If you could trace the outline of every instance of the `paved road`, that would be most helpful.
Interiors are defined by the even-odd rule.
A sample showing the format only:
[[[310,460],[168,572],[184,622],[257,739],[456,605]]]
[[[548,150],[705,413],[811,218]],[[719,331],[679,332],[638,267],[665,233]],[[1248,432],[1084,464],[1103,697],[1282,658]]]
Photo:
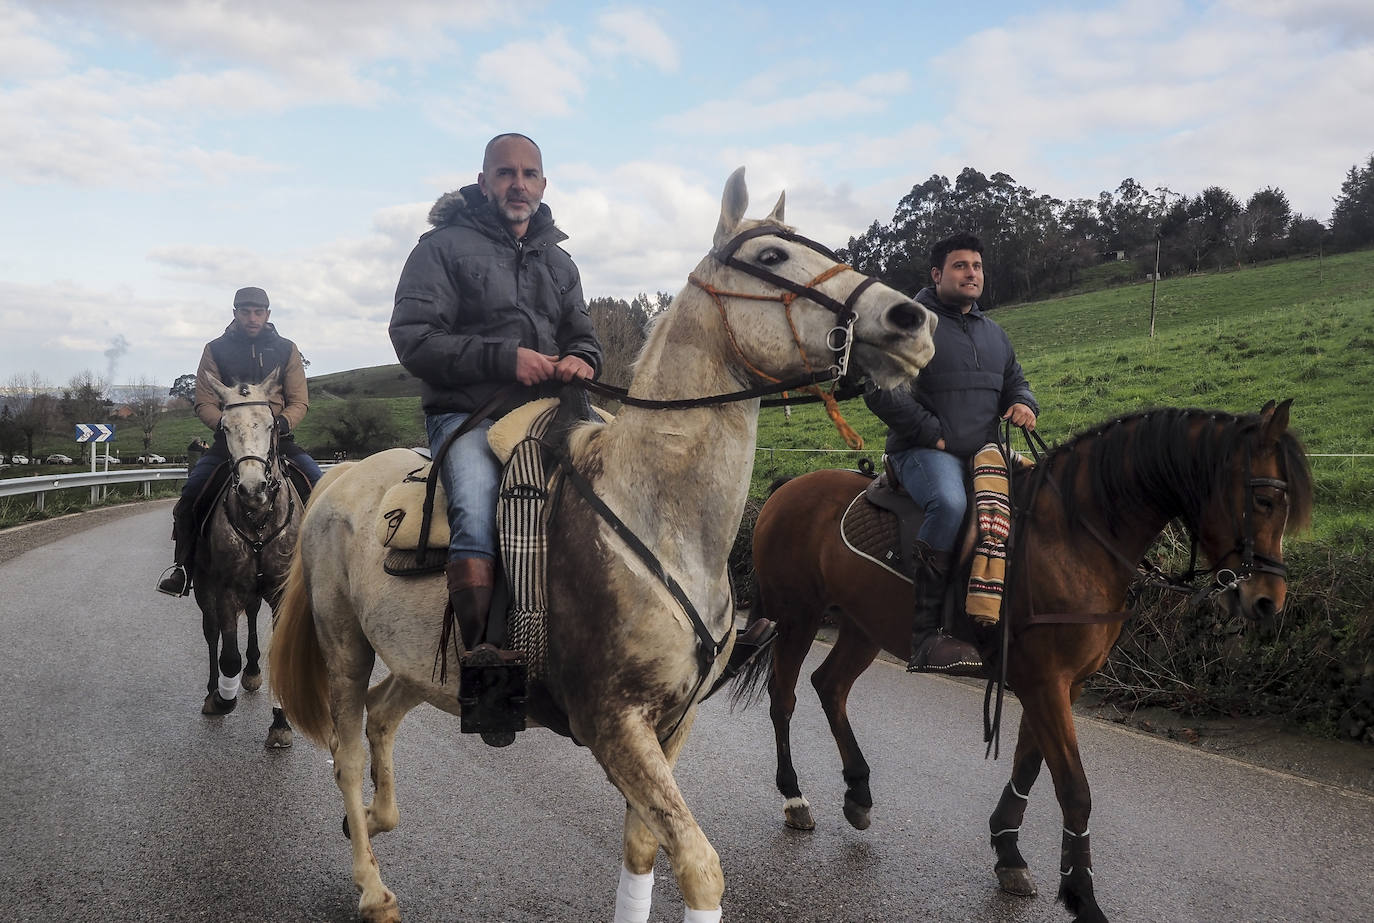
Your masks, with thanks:
[[[266,694],[245,695],[237,712],[219,720],[200,716],[205,650],[194,605],[155,594],[151,588],[167,553],[168,502],[0,534],[0,900],[11,918],[54,920],[346,921],[356,918],[340,804],[325,753],[300,742],[289,752],[267,752],[262,745],[270,718]],[[838,759],[814,697],[804,694],[795,725],[796,761],[819,825],[811,834],[782,827],[766,708],[731,713],[717,700],[706,704],[678,772],[688,803],[723,858],[727,921],[1064,921],[1068,916],[1053,902],[1060,824],[1047,777],[1035,791],[1021,842],[1045,895],[1025,902],[996,891],[985,821],[1008,770],[1006,761],[984,761],[980,741],[981,691],[951,680],[911,677],[883,663],[859,680],[851,708],[874,771],[875,818],[869,831],[854,831],[842,819]],[[1094,792],[1093,841],[1099,897],[1113,921],[1347,921],[1367,918],[1374,896],[1366,859],[1374,849],[1374,799],[1364,793],[1312,783],[1092,721],[1079,722]],[[402,827],[374,842],[384,875],[411,921],[603,921],[609,919],[618,869],[622,803],[586,752],[542,730],[499,752],[457,733],[457,722],[429,708],[408,717],[396,747]],[[680,921],[682,904],[665,861],[659,860],[654,921]]]

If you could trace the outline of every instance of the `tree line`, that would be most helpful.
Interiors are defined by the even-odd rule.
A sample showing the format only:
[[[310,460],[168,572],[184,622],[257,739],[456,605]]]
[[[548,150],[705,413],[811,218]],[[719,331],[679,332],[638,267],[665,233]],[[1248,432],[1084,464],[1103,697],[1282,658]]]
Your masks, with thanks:
[[[0,393],[0,452],[8,456],[20,452],[34,459],[36,438],[66,427],[73,431],[77,423],[106,423],[117,416],[120,422],[133,425],[141,431],[145,455],[149,451],[152,435],[167,402],[166,389],[143,378],[134,385],[123,389],[122,401],[113,400],[110,382],[88,370],[77,374],[64,386],[55,387],[37,372],[12,375]]]
[[[876,276],[902,291],[913,293],[929,283],[928,250],[934,242],[960,230],[979,235],[986,248],[985,306],[1039,298],[1074,286],[1085,269],[1112,260],[1129,260],[1141,275],[1158,271],[1162,275],[1208,271],[1246,263],[1337,249],[1354,249],[1374,244],[1374,154],[1365,164],[1352,166],[1335,201],[1330,227],[1294,211],[1286,194],[1277,187],[1260,188],[1243,201],[1221,186],[1211,186],[1191,198],[1162,187],[1148,188],[1130,176],[1096,198],[1060,199],[1023,186],[1003,171],[988,176],[968,166],[952,181],[938,174],[913,187],[898,203],[890,223],[875,221],[862,234],[851,238],[839,254],[861,272]]]

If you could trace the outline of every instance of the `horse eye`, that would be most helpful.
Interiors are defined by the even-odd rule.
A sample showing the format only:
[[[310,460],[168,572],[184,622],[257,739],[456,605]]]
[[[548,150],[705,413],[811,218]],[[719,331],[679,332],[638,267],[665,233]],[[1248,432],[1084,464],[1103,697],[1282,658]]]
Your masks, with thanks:
[[[764,265],[769,266],[781,264],[788,259],[788,254],[782,249],[775,247],[768,247],[760,252],[757,258],[758,261]]]
[[[1259,495],[1255,495],[1255,505],[1259,510],[1267,513],[1273,511],[1275,504],[1271,498]]]

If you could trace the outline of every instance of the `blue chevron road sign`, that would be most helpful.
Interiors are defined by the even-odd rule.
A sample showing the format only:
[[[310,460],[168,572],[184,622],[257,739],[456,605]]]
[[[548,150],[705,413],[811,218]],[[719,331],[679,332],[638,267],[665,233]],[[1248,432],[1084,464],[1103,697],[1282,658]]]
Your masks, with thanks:
[[[83,424],[77,423],[75,427],[75,442],[80,443],[93,442],[97,443],[110,441],[114,435],[116,427],[112,424]]]

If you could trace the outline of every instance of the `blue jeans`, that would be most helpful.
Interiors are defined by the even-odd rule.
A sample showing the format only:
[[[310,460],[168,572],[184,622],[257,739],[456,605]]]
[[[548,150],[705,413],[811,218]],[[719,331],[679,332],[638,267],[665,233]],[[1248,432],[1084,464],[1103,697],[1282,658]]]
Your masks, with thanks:
[[[502,470],[500,463],[489,447],[486,437],[493,421],[485,420],[453,443],[443,461],[440,471],[441,482],[447,495],[450,536],[448,559],[479,558],[495,559],[498,545],[496,521],[496,508]],[[436,456],[444,440],[468,418],[467,412],[426,415],[426,427],[432,453]]]
[[[891,454],[890,460],[906,490],[924,510],[925,516],[917,537],[936,551],[952,551],[962,524],[967,504],[965,488],[966,461],[943,450],[919,448]]]

